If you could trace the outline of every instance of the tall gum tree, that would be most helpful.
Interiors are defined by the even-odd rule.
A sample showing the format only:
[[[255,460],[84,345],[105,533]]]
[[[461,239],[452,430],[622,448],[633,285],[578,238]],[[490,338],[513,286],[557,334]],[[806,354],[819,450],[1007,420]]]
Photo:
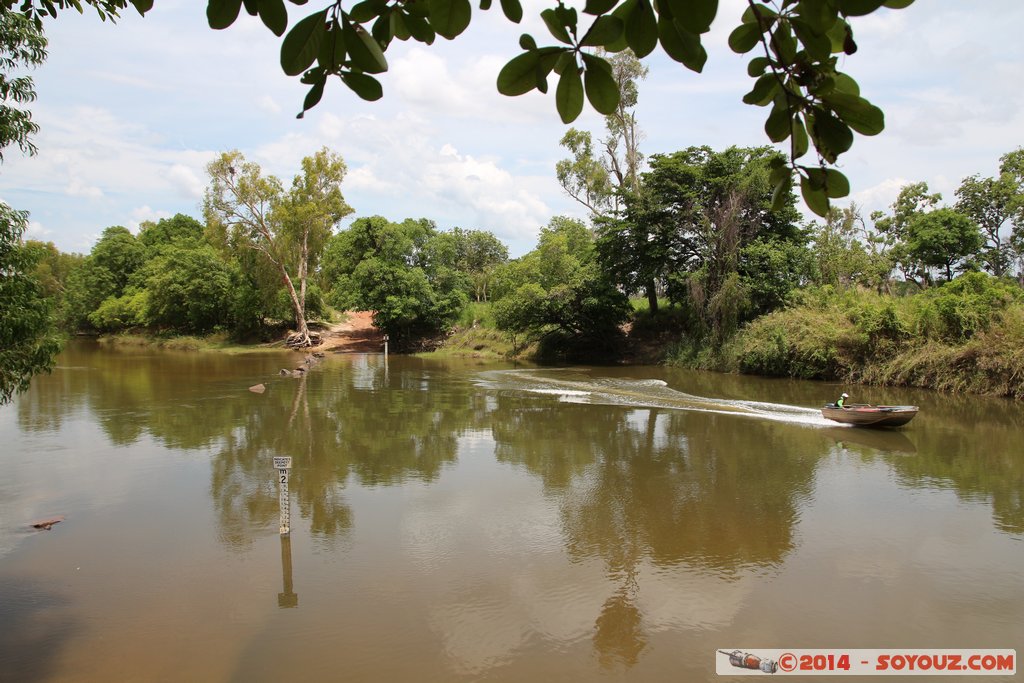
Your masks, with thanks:
[[[238,150],[223,153],[206,167],[211,181],[205,193],[203,207],[205,220],[212,226],[228,233],[232,246],[256,250],[276,269],[287,292],[295,316],[296,334],[291,343],[297,346],[313,346],[305,311],[308,272],[314,267],[335,225],[352,210],[345,201],[340,190],[347,168],[340,156],[324,148],[302,161],[302,173],[295,176],[290,192],[285,190],[280,180],[271,175],[264,175],[257,164],[246,161]]]

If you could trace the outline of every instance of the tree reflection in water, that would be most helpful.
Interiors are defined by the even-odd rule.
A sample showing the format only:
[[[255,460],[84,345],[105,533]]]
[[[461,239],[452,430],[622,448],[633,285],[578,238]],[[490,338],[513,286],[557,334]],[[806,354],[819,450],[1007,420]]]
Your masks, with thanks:
[[[603,406],[567,405],[556,410],[522,407],[516,398],[501,401],[492,421],[499,459],[521,465],[542,478],[547,489],[559,497],[565,543],[569,554],[579,560],[595,556],[603,560],[613,590],[595,624],[593,642],[604,664],[634,665],[647,642],[642,611],[637,606],[644,570],[683,566],[727,580],[779,565],[793,546],[792,536],[801,500],[809,493],[821,447],[813,432],[725,416],[712,416],[657,409],[616,409]]]

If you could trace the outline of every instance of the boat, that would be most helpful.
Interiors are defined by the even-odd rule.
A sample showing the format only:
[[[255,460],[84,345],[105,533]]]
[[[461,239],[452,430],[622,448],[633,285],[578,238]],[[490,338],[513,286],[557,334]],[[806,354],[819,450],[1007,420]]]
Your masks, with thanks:
[[[823,417],[838,422],[857,426],[876,427],[895,427],[904,425],[916,416],[918,410],[918,406],[896,406],[853,404],[839,407],[834,404],[828,404],[821,409]]]

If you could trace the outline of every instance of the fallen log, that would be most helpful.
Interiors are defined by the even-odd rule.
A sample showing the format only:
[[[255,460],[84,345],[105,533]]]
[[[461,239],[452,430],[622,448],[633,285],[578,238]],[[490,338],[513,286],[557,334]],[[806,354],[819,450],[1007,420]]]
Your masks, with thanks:
[[[43,530],[49,530],[56,524],[64,521],[64,516],[59,516],[38,521],[31,524],[32,528]]]

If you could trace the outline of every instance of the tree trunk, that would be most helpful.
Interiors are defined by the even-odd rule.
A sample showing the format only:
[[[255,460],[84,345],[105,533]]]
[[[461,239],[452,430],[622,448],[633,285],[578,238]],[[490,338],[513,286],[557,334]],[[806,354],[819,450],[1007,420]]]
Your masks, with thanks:
[[[282,277],[286,285],[296,317],[297,335],[299,338],[299,346],[312,346],[307,323],[304,310],[304,301],[300,300],[291,279],[283,265],[280,266]]]
[[[649,309],[651,314],[656,314],[658,311],[658,305],[657,290],[655,281],[652,279],[646,284],[646,294],[649,304]]]

